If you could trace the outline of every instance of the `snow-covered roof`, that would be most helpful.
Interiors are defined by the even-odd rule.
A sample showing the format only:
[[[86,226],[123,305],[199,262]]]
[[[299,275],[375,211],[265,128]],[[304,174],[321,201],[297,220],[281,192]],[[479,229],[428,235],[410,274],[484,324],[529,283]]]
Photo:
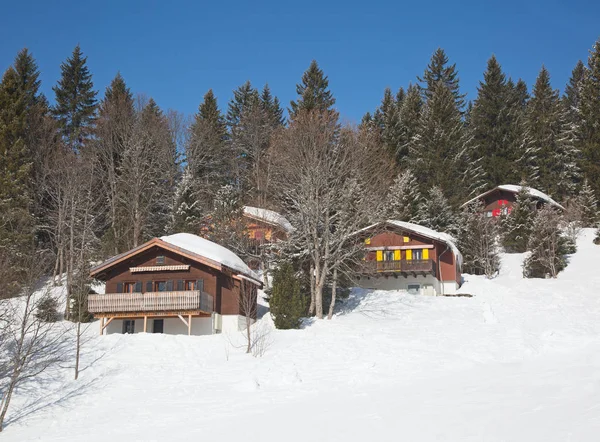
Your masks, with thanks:
[[[274,211],[266,209],[248,206],[244,206],[244,215],[267,223],[275,225],[281,228],[288,233],[294,230],[294,229],[290,222],[282,215]]]
[[[455,240],[451,235],[441,232],[416,224],[408,222],[395,220],[388,220],[371,225],[358,231],[357,233],[369,230],[383,223],[397,227],[407,231],[411,231],[424,237],[442,242],[452,249],[454,255],[459,268],[462,267],[463,259],[462,255],[456,245]]]
[[[258,275],[249,268],[243,260],[230,250],[218,244],[193,234],[185,233],[179,233],[171,235],[165,236],[159,238],[163,241],[187,251],[209,259],[250,277],[260,282]]]
[[[464,203],[461,207],[464,207],[473,202],[486,196],[496,190],[502,190],[507,191],[513,193],[518,193],[525,187],[531,196],[535,197],[563,210],[564,210],[564,207],[551,198],[551,197],[543,192],[531,187],[522,186],[520,185],[506,184],[504,185],[500,185],[481,194]]]

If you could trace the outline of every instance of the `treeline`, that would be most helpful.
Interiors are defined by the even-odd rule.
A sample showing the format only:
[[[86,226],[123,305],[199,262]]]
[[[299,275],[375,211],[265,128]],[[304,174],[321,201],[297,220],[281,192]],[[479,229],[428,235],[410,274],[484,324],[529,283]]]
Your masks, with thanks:
[[[238,219],[244,204],[275,209],[287,214],[296,230],[286,245],[286,255],[297,261],[311,293],[310,311],[323,316],[323,291],[347,271],[358,254],[344,239],[352,231],[385,217],[417,222],[442,231],[453,231],[458,206],[481,190],[499,184],[524,182],[564,202],[576,197],[584,187],[597,195],[600,191],[600,42],[595,43],[586,64],[579,61],[563,94],[552,88],[548,71],[543,67],[531,92],[522,80],[507,79],[495,57],[490,58],[475,100],[468,103],[460,89],[459,72],[441,48],[436,51],[420,78],[395,93],[386,88],[381,105],[356,127],[341,125],[327,77],[314,60],[296,86],[297,97],[286,111],[267,85],[257,88],[248,81],[235,90],[225,107],[209,89],[192,118],[161,108],[152,98],[133,93],[118,73],[101,97],[95,89],[86,59],[79,45],[61,65],[61,78],[54,88],[54,106],[40,92],[39,70],[30,51],[22,49],[0,82],[0,270],[1,296],[17,292],[20,272],[31,253],[50,256],[50,272],[58,285],[63,274],[72,297],[76,287],[85,290],[88,264],[130,249],[153,237],[176,232],[200,233],[243,254],[253,253],[241,243]]]

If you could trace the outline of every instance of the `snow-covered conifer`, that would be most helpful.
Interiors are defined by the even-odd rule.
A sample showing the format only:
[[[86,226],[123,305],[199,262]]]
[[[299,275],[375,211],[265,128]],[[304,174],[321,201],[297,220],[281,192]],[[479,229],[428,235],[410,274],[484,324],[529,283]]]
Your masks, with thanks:
[[[398,175],[394,181],[388,192],[387,201],[387,209],[386,218],[401,221],[413,222],[417,217],[419,203],[421,198],[417,180],[411,170],[408,169]]]
[[[502,220],[502,240],[505,250],[510,253],[522,253],[526,251],[529,238],[531,234],[535,207],[535,203],[532,199],[528,189],[525,185],[521,189],[517,194],[516,201],[512,209],[511,213]]]
[[[534,218],[532,226],[532,231],[528,243],[528,249],[531,253],[526,259],[523,266],[524,276],[531,278],[556,277],[559,272],[567,266],[566,255],[569,251],[567,238],[563,235],[560,227],[562,222],[560,214],[553,208],[549,206],[545,206],[537,211]]]
[[[495,219],[483,216],[480,205],[476,203],[467,207],[460,217],[460,223],[458,237],[458,243],[464,259],[463,270],[467,273],[478,274],[482,274],[489,278],[493,278],[498,273],[500,266],[498,247],[499,226]]]
[[[418,207],[417,219],[419,224],[437,231],[453,234],[457,233],[457,217],[441,189],[434,185],[429,191],[427,195],[423,197]]]

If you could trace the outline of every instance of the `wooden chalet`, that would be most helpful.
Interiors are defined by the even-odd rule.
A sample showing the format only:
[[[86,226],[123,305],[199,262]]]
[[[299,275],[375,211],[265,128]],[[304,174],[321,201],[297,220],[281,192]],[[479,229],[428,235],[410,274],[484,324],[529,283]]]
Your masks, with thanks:
[[[100,322],[100,333],[131,333],[144,332],[199,335],[238,330],[245,326],[247,318],[256,319],[257,288],[262,286],[258,276],[233,252],[215,243],[191,234],[180,233],[151,240],[129,251],[109,259],[91,270],[92,277],[105,283],[105,293],[88,295],[88,309]]]
[[[479,201],[482,206],[482,212],[488,217],[497,217],[510,214],[516,201],[517,195],[523,188],[521,185],[500,185],[473,198],[460,207],[465,208],[470,204]],[[539,208],[546,204],[549,204],[557,209],[564,210],[564,207],[562,206],[546,194],[534,188],[528,187],[527,189],[535,205],[535,208]]]
[[[245,223],[245,230],[253,248],[253,254],[257,256],[262,256],[266,245],[287,239],[288,235],[293,231],[293,227],[285,217],[277,212],[266,209],[248,206],[244,206],[243,215]],[[259,268],[264,264],[261,259],[249,263],[252,268]]]
[[[390,290],[404,290],[411,294],[442,295],[454,294],[461,283],[462,257],[451,236],[413,223],[389,220],[368,227],[359,231],[360,239],[365,242],[366,253],[358,280],[358,285],[364,288]]]

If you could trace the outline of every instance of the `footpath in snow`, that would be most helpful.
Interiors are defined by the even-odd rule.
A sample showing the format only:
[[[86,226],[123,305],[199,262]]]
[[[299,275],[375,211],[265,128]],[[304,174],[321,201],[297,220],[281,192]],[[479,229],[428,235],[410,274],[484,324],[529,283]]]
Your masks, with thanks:
[[[424,297],[384,291],[354,291],[332,321],[315,321],[302,330],[271,331],[267,351],[260,359],[245,354],[237,345],[242,337],[219,335],[199,337],[142,334],[97,336],[97,324],[92,326],[82,354],[84,369],[78,381],[72,381],[72,371],[66,367],[18,389],[1,441],[104,441],[109,440],[154,441],[204,440],[233,441],[351,441],[379,440],[384,441],[598,441],[600,428],[600,248],[592,243],[593,231],[585,230],[578,241],[578,252],[571,257],[568,268],[555,280],[523,280],[521,270],[523,255],[503,255],[501,274],[493,280],[467,275],[461,291],[474,297]],[[267,314],[261,327],[272,327]]]

